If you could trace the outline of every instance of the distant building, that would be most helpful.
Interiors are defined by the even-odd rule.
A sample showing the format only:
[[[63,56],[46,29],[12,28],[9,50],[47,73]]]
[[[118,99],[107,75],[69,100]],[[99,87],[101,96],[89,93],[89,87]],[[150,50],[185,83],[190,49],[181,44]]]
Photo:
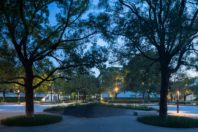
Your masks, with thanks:
[[[194,94],[190,94],[186,96],[186,101],[192,101],[196,99],[197,97],[198,96]]]
[[[48,94],[42,98],[41,101],[44,102],[56,102],[69,100],[71,97],[72,96],[62,96],[58,94]]]
[[[121,91],[123,92],[118,92],[117,94],[117,98],[142,98],[143,94],[142,96],[142,93],[129,91]],[[115,96],[109,92],[104,92],[101,94],[101,98],[111,98]],[[150,94],[150,98],[159,98],[159,94],[151,93]]]
[[[5,97],[17,97],[17,94],[13,92],[6,92],[5,95]],[[38,97],[42,98],[47,95],[44,93],[34,93],[34,97]],[[25,97],[25,94],[22,92],[20,92],[20,97]],[[3,97],[3,92],[0,92],[0,97]]]

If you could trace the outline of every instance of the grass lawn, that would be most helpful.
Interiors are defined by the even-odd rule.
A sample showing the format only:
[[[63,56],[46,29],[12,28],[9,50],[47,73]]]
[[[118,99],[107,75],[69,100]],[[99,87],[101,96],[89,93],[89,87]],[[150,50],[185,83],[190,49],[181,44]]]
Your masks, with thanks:
[[[140,110],[147,111],[158,110],[156,109],[145,106],[131,105],[130,105],[125,106],[121,105],[104,104],[98,103],[97,105],[97,103],[95,104],[77,104],[66,106],[57,106],[48,108],[44,110],[44,112],[59,113],[63,113],[66,108],[77,107],[81,107],[87,105],[103,106],[115,108],[127,109],[136,110]]]
[[[75,105],[70,105],[68,106],[56,106],[47,108],[42,111],[46,112],[55,113],[59,113],[59,114],[63,113],[65,108],[71,107]]]
[[[28,117],[24,115],[12,117],[1,120],[1,124],[8,126],[37,126],[50,124],[60,122],[62,120],[62,116],[54,115],[40,114],[36,114],[32,117]]]
[[[143,103],[143,98],[142,100],[142,98],[119,98],[115,99],[105,99],[102,101],[109,103]],[[148,100],[150,101],[146,100],[144,102],[146,103],[150,102],[149,103],[153,102],[151,103],[155,102],[159,102],[159,99],[157,98],[155,98],[153,99]]]
[[[115,105],[107,104],[104,106],[107,106],[115,108],[121,108],[135,110],[139,110],[148,111],[157,110],[157,109],[145,106],[131,105],[125,105],[127,106],[121,105]]]
[[[2,96],[1,98],[0,96],[0,102],[14,102],[17,103],[18,102],[18,98],[16,97],[6,97],[4,101],[3,100]],[[36,97],[35,96],[34,101],[39,101],[43,98],[39,97]],[[25,97],[20,97],[20,102],[24,102],[25,101]]]
[[[143,123],[146,124],[157,126],[165,127],[176,128],[191,128],[198,127],[198,119],[194,119],[185,117],[169,116],[165,119],[159,118],[159,116],[155,115],[153,116],[148,116],[138,117],[137,119],[138,121]]]

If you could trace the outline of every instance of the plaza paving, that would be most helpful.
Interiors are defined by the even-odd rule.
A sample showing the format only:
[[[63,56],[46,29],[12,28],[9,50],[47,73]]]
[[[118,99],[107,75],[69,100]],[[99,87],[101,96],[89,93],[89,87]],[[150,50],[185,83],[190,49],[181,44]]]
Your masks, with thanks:
[[[192,129],[174,129],[158,127],[146,125],[140,123],[136,121],[136,117],[128,115],[129,116],[116,116],[104,118],[105,117],[99,118],[79,118],[68,116],[64,116],[64,117],[62,122],[51,125],[32,127],[12,127],[0,126],[0,131],[3,132],[147,132],[151,131],[154,132],[194,132],[198,131],[198,128]]]
[[[9,127],[0,125],[0,132],[52,132],[150,132],[148,131],[157,132],[194,132],[198,131],[198,128],[191,128],[189,129],[185,128],[180,129],[176,128],[166,128],[147,125],[137,122],[136,119],[137,117],[133,115],[134,110],[127,110],[127,111],[124,115],[107,117],[91,118],[83,118],[68,116],[63,116],[63,121],[55,124],[42,126],[32,127]],[[20,111],[6,111],[0,111],[0,118],[4,118],[9,117],[16,115],[24,114],[24,112]],[[154,111],[148,112],[142,111],[138,111],[139,115],[152,114],[156,114],[158,113]],[[39,108],[39,110],[37,108],[37,112],[40,112],[41,109]],[[41,106],[36,107],[36,108],[40,107],[44,108]],[[175,114],[174,112],[171,114]]]

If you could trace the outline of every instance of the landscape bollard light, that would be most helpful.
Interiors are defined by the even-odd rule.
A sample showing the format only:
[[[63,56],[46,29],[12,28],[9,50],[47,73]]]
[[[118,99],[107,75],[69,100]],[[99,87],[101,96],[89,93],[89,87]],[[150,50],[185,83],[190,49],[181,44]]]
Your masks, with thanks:
[[[179,113],[179,94],[180,94],[178,89],[177,92],[177,113]]]

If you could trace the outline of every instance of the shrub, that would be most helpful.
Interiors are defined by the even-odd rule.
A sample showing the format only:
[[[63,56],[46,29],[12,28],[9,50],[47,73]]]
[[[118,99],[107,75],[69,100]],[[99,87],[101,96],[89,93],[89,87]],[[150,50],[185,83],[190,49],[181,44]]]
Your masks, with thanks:
[[[143,123],[146,124],[157,126],[165,127],[176,128],[189,128],[198,127],[198,120],[196,119],[189,118],[185,117],[171,116],[167,116],[167,118],[163,119],[165,118],[160,118],[159,116],[155,115],[153,116],[148,116],[138,117],[137,119],[138,121]]]
[[[60,122],[62,120],[62,116],[54,115],[40,114],[36,114],[31,117],[28,117],[24,115],[12,117],[4,119],[1,120],[1,124],[8,126],[35,126],[44,125]]]

